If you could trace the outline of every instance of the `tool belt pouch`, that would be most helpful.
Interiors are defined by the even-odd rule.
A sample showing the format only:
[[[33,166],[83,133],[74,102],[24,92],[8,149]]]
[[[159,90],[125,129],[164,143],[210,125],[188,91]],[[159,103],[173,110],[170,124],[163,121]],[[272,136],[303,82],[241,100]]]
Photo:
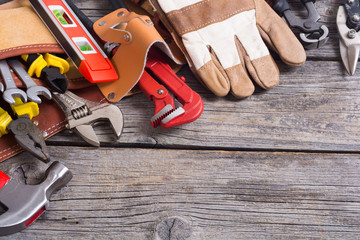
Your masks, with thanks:
[[[168,45],[178,62],[182,64],[186,64],[186,60],[183,54],[173,39],[171,35],[162,23],[157,13],[150,2],[150,0],[125,0],[126,5],[129,7],[130,11],[134,11],[134,12],[148,15],[152,20],[154,23],[155,27],[159,33]],[[177,70],[176,68],[174,69],[175,66],[171,66],[176,72]]]
[[[0,59],[4,59],[23,54],[37,53],[41,52],[64,53],[62,49],[58,44],[41,20],[33,10],[29,4],[21,1],[14,1],[6,4],[0,5]]]
[[[5,59],[11,57],[19,56],[23,54],[38,53],[65,53],[57,43],[49,31],[37,15],[32,9],[27,0],[23,1],[17,0],[1,5],[0,6],[0,59]],[[65,128],[65,117],[62,111],[54,101],[48,101],[42,97],[42,102],[39,106],[40,110],[40,114],[32,120],[38,122],[38,128],[42,131],[45,138],[48,138],[59,132]],[[77,89],[74,93],[82,97],[95,101],[100,101],[104,99],[101,93],[94,84],[92,84],[83,78],[76,68],[73,64],[66,76],[69,78],[69,89]],[[15,140],[12,134],[8,133],[0,138],[0,162],[17,154],[23,150]],[[0,96],[0,106],[11,113],[10,106]],[[23,82],[14,74],[12,74],[18,88],[25,88]],[[32,78],[39,85],[46,85],[40,79]],[[0,82],[4,83],[3,80],[0,75]]]
[[[139,80],[144,70],[148,53],[151,47],[155,46],[167,55],[171,59],[175,62],[179,63],[173,55],[170,49],[163,39],[154,27],[153,23],[148,16],[139,15],[124,9],[118,9],[95,22],[93,28],[97,35],[103,40],[108,42],[121,44],[116,52],[111,61],[117,71],[119,78],[117,81],[110,82],[96,83],[107,100],[113,102],[119,101],[124,96],[132,89]]]

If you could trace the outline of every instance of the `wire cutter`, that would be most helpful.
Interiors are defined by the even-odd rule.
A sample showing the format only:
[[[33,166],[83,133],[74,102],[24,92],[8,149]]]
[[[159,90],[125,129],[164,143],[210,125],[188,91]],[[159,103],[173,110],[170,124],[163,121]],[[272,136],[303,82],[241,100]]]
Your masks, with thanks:
[[[350,75],[354,75],[355,73],[358,60],[359,56],[360,46],[360,36],[359,32],[360,28],[360,0],[343,0],[341,5],[339,7],[337,15],[337,26],[339,34],[340,42],[339,41],[340,48],[340,52],[343,63],[347,71]]]
[[[324,25],[318,22],[320,18],[320,16],[316,9],[314,4],[317,0],[301,0],[307,11],[308,15],[306,19],[301,19],[295,16],[290,7],[287,0],[273,0],[271,1],[267,1],[280,16],[285,18],[289,26],[292,30],[297,36],[303,45],[305,49],[309,50],[319,48],[326,44],[329,38],[329,29]]]

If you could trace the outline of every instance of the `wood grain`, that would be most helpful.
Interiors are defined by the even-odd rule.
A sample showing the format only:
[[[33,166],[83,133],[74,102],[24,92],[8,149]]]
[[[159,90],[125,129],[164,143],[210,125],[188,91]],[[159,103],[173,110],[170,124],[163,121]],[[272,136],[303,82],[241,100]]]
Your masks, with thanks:
[[[124,99],[118,103],[124,115],[124,128],[122,136],[118,142],[114,142],[114,138],[109,135],[111,131],[105,131],[102,127],[98,133],[104,146],[135,146],[185,148],[200,149],[204,148],[213,149],[232,149],[236,150],[247,149],[273,149],[289,151],[319,151],[340,152],[345,151],[358,152],[360,148],[358,138],[360,131],[359,107],[360,103],[360,82],[357,76],[349,76],[345,73],[341,63],[336,61],[307,61],[304,66],[295,68],[287,66],[279,62],[282,73],[279,86],[267,91],[258,89],[254,95],[244,100],[238,100],[231,96],[220,98],[214,96],[194,79],[188,68],[184,68],[179,74],[185,76],[190,87],[199,93],[204,101],[204,111],[201,117],[192,123],[166,130],[152,128],[149,122],[154,113],[154,105],[142,94]],[[74,135],[70,135],[65,132],[50,139],[49,144],[83,144],[82,140]]]
[[[272,153],[260,152],[130,149],[99,149],[64,147],[51,147],[51,153],[54,160],[60,160],[72,170],[74,177],[69,185],[53,196],[49,211],[27,230],[11,236],[11,239],[36,239],[40,237],[46,239],[95,239],[153,239],[155,229],[161,221],[169,217],[178,216],[189,223],[191,234],[190,239],[328,239],[358,239],[360,235],[359,211],[360,207],[360,177],[358,173],[360,168],[360,157],[356,154],[313,154],[276,152]],[[25,160],[30,155],[21,153],[19,159]]]

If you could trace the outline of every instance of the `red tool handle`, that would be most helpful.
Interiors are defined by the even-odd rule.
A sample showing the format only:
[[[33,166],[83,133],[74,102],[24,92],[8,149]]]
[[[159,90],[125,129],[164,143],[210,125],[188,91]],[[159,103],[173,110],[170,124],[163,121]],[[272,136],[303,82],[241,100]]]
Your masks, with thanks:
[[[7,183],[10,179],[6,174],[1,171],[0,172],[0,189],[7,184]]]
[[[168,90],[162,85],[157,82],[148,72],[144,71],[138,83],[138,85],[141,90],[149,99],[150,100],[154,102],[155,106],[155,113],[157,113],[167,105],[170,104],[174,109],[174,101],[173,97],[169,94]]]
[[[174,93],[179,102],[183,104],[191,102],[192,94],[192,90],[185,82],[185,78],[183,77],[179,78],[176,74],[168,64],[162,57],[159,51],[155,49],[151,49],[146,63],[146,69],[156,76],[157,79],[164,83],[166,87],[170,90],[170,92]]]

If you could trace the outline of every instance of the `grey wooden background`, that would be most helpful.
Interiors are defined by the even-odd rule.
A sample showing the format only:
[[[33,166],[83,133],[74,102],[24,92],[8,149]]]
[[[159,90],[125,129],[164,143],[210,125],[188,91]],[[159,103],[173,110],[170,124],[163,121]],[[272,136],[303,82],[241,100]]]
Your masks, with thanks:
[[[149,122],[154,110],[153,104],[142,94],[127,98],[118,103],[124,115],[124,130],[120,139],[116,142],[105,125],[96,128],[102,143],[101,149],[90,147],[74,134],[65,131],[47,140],[53,160],[59,160],[72,170],[74,178],[68,185],[53,196],[49,210],[25,231],[12,235],[10,239],[207,239],[360,239],[360,143],[359,139],[360,127],[360,68],[354,76],[348,76],[340,60],[337,32],[335,23],[337,10],[340,0],[318,0],[316,6],[321,15],[321,21],[329,27],[331,40],[324,48],[307,52],[308,60],[303,66],[294,69],[277,60],[281,73],[280,85],[269,91],[258,89],[254,95],[244,100],[237,100],[231,96],[220,98],[214,96],[197,82],[186,66],[179,74],[185,76],[189,85],[200,94],[204,101],[205,109],[201,117],[195,122],[168,130],[152,129]],[[46,166],[25,152],[0,164],[0,169],[13,172],[20,166],[24,173],[18,174],[29,183],[36,183]],[[111,7],[108,1],[73,0],[93,21],[110,12]],[[292,6],[297,10],[301,7],[299,1],[292,0]],[[305,12],[298,11],[298,16],[303,16]]]

